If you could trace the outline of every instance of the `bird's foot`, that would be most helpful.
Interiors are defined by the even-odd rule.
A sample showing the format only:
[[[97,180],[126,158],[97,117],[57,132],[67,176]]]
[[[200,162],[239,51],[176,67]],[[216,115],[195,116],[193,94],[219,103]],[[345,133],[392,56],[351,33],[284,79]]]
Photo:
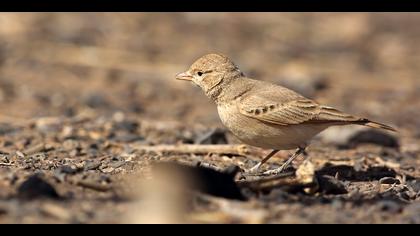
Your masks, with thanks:
[[[276,169],[266,171],[261,174],[267,176],[273,175],[277,175],[283,172],[286,167],[287,167],[284,163],[282,166]]]

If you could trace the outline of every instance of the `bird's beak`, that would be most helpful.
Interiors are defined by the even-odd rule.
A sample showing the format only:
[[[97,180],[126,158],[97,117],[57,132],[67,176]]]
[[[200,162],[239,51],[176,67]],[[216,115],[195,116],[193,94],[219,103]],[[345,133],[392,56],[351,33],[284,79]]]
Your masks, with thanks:
[[[184,72],[177,74],[175,78],[178,80],[181,80],[192,81],[193,78],[191,74],[187,71],[188,72]]]

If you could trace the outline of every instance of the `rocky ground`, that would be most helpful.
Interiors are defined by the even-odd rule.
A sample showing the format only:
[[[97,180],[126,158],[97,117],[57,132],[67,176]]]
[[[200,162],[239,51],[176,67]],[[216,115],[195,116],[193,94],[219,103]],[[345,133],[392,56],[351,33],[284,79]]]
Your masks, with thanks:
[[[420,223],[420,124],[419,41],[418,14],[243,14],[178,13],[168,14],[22,14],[2,13],[0,20],[0,223],[135,223],[158,222],[227,223]],[[209,52],[222,52],[231,57],[248,76],[284,85],[318,101],[396,127],[398,134],[353,126],[328,129],[314,139],[304,158],[300,158],[281,176],[242,178],[241,169],[252,167],[269,151],[242,145],[220,124],[215,107],[196,86],[174,80],[174,75],[184,70],[198,57]],[[271,159],[264,169],[277,168],[290,154],[291,150],[283,150]]]

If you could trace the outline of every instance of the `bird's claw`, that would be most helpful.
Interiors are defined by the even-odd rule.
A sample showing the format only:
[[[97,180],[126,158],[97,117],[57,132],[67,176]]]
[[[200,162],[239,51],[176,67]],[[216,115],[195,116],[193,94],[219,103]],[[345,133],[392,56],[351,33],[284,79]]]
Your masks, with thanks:
[[[266,171],[261,174],[267,176],[272,175],[277,175],[283,172],[285,168],[284,168],[285,166],[284,165],[276,169]]]
[[[261,165],[259,162],[258,164],[249,169],[245,170],[245,173],[249,174],[253,174],[258,173],[259,168]]]

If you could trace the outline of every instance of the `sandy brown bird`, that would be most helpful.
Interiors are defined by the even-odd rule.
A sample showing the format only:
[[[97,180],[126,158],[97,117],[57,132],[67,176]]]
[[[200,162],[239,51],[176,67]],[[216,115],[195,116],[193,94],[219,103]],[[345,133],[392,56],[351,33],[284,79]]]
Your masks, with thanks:
[[[229,58],[220,54],[208,54],[195,61],[187,71],[176,75],[177,79],[190,81],[202,88],[206,95],[216,103],[219,115],[223,124],[241,141],[250,145],[273,150],[269,155],[247,172],[256,173],[260,166],[280,150],[297,148],[296,152],[279,168],[264,172],[266,175],[280,173],[300,154],[304,151],[310,139],[330,126],[354,124],[395,131],[392,127],[363,118],[344,113],[332,107],[319,104],[289,89],[267,82],[247,78]]]

